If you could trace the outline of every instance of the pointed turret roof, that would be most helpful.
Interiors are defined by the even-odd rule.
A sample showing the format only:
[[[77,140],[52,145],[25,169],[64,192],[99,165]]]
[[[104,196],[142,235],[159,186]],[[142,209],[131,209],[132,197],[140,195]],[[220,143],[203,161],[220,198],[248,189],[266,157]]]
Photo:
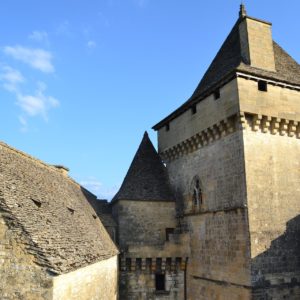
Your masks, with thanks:
[[[119,200],[160,201],[174,201],[170,186],[166,169],[162,161],[149,138],[147,132],[145,132],[141,143],[136,153],[120,189],[111,202],[113,203]]]
[[[275,66],[275,71],[272,71],[252,66],[250,61],[243,53],[242,45],[243,47],[246,40],[241,38],[241,32],[239,27],[241,23],[248,19],[267,24],[271,26],[271,23],[247,16],[245,6],[241,5],[239,14],[239,18],[206,72],[192,95],[185,103],[172,113],[153,127],[153,129],[157,130],[201,100],[214,91],[217,87],[222,85],[235,77],[237,73],[241,73],[251,75],[270,80],[279,81],[286,84],[300,86],[300,65],[275,42],[273,40],[273,46]]]

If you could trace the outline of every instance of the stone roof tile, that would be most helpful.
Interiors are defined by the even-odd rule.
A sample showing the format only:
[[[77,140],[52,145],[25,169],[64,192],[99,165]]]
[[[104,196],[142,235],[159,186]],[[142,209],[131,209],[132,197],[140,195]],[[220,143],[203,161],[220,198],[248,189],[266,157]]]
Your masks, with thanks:
[[[0,212],[11,230],[15,232],[27,247],[28,252],[34,254],[38,264],[57,274],[62,274],[116,255],[118,251],[99,219],[93,217],[94,212],[82,191],[81,186],[55,168],[46,164],[0,142]]]

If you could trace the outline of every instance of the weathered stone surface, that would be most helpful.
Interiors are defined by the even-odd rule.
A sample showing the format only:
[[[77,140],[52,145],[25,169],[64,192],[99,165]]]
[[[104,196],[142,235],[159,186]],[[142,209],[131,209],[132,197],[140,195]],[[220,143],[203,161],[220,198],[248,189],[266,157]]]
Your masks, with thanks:
[[[118,258],[117,256],[107,259],[72,272],[55,277],[53,283],[53,300],[103,300],[117,300],[118,292],[118,279],[117,270]]]

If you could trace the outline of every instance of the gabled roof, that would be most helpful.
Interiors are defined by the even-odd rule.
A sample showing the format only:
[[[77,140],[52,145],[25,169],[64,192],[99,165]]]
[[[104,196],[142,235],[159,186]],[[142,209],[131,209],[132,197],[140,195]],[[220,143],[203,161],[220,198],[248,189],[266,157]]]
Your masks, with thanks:
[[[129,169],[120,189],[111,202],[114,203],[119,200],[128,200],[151,201],[175,201],[173,196],[171,190],[166,169],[148,136],[147,132],[145,132],[141,143],[136,153]]]
[[[3,143],[0,143],[0,214],[4,219],[9,229],[17,235],[19,240],[23,240],[29,253],[34,255],[38,264],[57,274],[65,273],[114,256],[118,251],[99,219],[95,217],[95,213],[85,197],[80,185],[75,182],[56,168],[31,157],[24,153],[14,149]]]
[[[238,71],[239,72],[289,84],[300,86],[300,65],[275,42],[273,41],[274,56],[276,72],[268,71],[250,66],[250,62],[244,60],[241,51],[241,43],[239,29],[239,24],[247,18],[254,20],[258,19],[247,16],[241,16],[236,23],[217,54],[192,95],[187,101],[172,113],[152,127],[157,130],[176,117],[191,107],[195,103],[200,101],[212,92],[219,85],[235,77]],[[260,22],[268,22],[258,20]]]

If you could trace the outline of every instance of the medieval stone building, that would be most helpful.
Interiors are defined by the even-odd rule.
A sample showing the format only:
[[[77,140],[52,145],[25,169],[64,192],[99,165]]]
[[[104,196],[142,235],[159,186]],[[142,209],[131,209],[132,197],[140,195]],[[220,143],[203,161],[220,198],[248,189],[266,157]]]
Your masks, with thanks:
[[[0,300],[31,299],[95,299],[110,300],[117,299],[117,270],[119,274],[119,300],[239,300],[300,299],[300,65],[272,40],[271,23],[247,16],[242,4],[239,18],[190,99],[153,127],[158,132],[158,153],[145,134],[119,191],[110,203],[97,198],[68,177],[64,167],[50,166],[0,142]],[[116,258],[119,250],[119,264]],[[119,246],[118,251],[112,240]]]
[[[154,149],[146,133],[120,189],[112,202],[112,214],[117,224],[116,240],[120,250],[120,300],[149,299],[187,299],[192,300],[229,299],[300,299],[300,96],[300,65],[272,40],[271,23],[247,16],[242,4],[239,18],[190,99],[153,127],[158,133],[158,154]]]
[[[0,142],[0,300],[60,300],[117,299],[117,257],[118,251],[95,212],[87,201],[86,190],[67,176],[67,169],[61,166],[50,166]]]

